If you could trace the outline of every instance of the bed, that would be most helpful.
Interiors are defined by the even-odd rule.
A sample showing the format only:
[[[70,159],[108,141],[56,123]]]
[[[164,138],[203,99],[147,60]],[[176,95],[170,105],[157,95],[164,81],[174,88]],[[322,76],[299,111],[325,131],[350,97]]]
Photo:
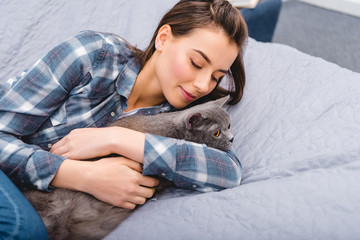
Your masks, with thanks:
[[[243,178],[240,186],[218,192],[200,193],[189,190],[172,188],[148,201],[144,206],[140,207],[124,222],[104,239],[110,240],[121,239],[300,239],[358,239],[360,235],[360,189],[358,185],[360,181],[360,75],[319,58],[308,55],[288,46],[271,43],[261,43],[250,38],[244,56],[247,79],[244,97],[238,105],[227,109],[231,116],[235,138],[234,148],[243,166]],[[82,30],[88,29],[116,33],[143,49],[161,17],[177,0],[89,1],[85,0],[69,1],[26,1],[14,0],[3,2],[0,9],[0,81],[5,81],[27,68],[55,45]]]

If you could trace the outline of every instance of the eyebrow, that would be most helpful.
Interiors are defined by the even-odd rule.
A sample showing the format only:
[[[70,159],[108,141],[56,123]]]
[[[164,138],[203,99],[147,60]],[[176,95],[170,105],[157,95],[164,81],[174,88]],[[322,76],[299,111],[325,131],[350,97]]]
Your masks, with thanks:
[[[202,51],[197,49],[192,49],[199,54],[204,58],[206,62],[210,64],[212,63],[208,56],[203,52]],[[226,70],[219,69],[218,71],[222,72],[226,74],[230,71]]]

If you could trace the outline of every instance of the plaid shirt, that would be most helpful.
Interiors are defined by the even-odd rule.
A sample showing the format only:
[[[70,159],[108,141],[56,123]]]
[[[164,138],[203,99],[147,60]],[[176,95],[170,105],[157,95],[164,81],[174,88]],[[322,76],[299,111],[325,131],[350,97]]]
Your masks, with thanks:
[[[0,167],[18,186],[35,185],[38,189],[51,190],[50,183],[62,162],[65,158],[48,152],[51,146],[76,128],[95,127],[103,127],[118,118],[127,107],[127,100],[139,71],[139,67],[133,55],[129,44],[116,35],[89,31],[84,31],[57,46],[48,53],[29,70],[14,78],[0,84]],[[241,176],[241,164],[232,152],[223,152],[202,145],[175,139],[146,134],[144,156],[143,175],[160,175],[174,182],[178,187],[192,188],[202,191],[217,190],[236,186],[240,184]],[[164,105],[141,109],[138,114],[154,114],[170,110],[169,103]]]

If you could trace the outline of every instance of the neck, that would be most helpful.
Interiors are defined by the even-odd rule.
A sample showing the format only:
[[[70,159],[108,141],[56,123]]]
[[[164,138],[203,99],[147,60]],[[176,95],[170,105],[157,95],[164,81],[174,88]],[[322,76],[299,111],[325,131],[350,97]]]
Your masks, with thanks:
[[[165,98],[159,85],[158,82],[155,70],[155,62],[156,54],[154,53],[152,57],[147,61],[145,65],[140,72],[137,77],[135,83],[129,96],[128,102],[128,106],[127,111],[138,108],[142,107],[146,107],[158,105],[164,102]]]

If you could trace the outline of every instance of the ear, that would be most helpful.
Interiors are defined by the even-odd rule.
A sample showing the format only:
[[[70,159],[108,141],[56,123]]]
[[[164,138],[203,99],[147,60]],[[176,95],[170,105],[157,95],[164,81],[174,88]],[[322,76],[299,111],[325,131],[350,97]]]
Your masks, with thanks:
[[[205,119],[200,113],[196,113],[191,115],[190,116],[187,120],[187,122],[186,126],[188,130],[192,130],[200,128],[200,126],[201,126],[204,119]]]
[[[171,26],[167,24],[164,24],[159,30],[156,37],[155,42],[155,46],[156,50],[157,50],[161,51],[163,48],[166,42],[167,41],[172,37],[172,33]]]
[[[213,101],[214,103],[215,104],[221,107],[223,107],[227,102],[230,97],[229,95],[226,96],[221,98]]]

